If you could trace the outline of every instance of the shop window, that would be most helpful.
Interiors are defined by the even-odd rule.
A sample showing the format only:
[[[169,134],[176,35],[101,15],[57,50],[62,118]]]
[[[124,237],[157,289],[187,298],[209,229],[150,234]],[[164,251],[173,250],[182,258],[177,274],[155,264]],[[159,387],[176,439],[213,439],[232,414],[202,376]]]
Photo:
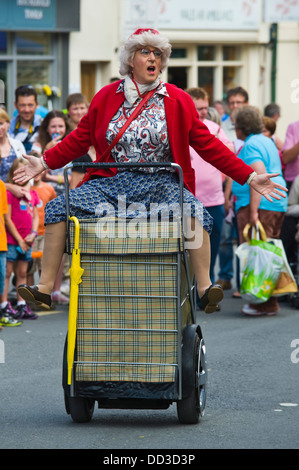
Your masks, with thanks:
[[[0,32],[0,54],[6,54],[7,52],[7,33],[3,32]]]
[[[198,69],[198,86],[205,89],[211,98],[214,94],[214,79],[215,71],[214,67],[201,67],[199,68]]]
[[[14,109],[14,92],[17,86],[28,84],[34,86],[38,93],[38,98],[39,104],[50,108],[50,106],[61,106],[61,85],[63,74],[67,73],[67,63],[61,60],[64,53],[63,45],[64,41],[63,35],[57,35],[52,33],[21,31],[17,32],[0,32],[0,79],[5,83],[5,101],[9,114],[13,115]],[[62,63],[61,67],[57,66]]]
[[[0,104],[4,104],[4,106],[7,102],[7,62],[3,61],[0,61],[0,82],[1,80],[0,87]]]
[[[223,66],[223,98],[226,98],[226,94],[229,89],[240,85],[240,67],[227,66]]]
[[[173,48],[171,54],[171,58],[174,59],[182,59],[187,58],[187,50],[184,48]]]
[[[232,46],[224,46],[222,49],[222,57],[224,61],[231,61],[240,60],[241,55],[241,51],[240,47]]]
[[[17,87],[21,85],[30,84],[38,89],[42,85],[49,84],[51,83],[50,76],[50,65],[48,61],[35,60],[33,61],[27,60],[22,61],[18,60],[17,63]],[[38,96],[38,100],[39,104],[43,106],[47,106],[47,98],[45,94],[41,92]]]
[[[171,54],[168,71],[168,81],[182,88],[199,86],[205,89],[209,94],[211,101],[225,98],[228,89],[234,86],[238,86],[242,83],[243,53],[243,48],[239,45],[224,45],[218,44],[214,45],[210,44],[194,44],[183,47],[180,45],[174,48],[174,55]]]
[[[20,32],[16,34],[16,50],[18,55],[49,55],[51,51],[51,38],[50,34],[44,33],[39,33],[33,32],[35,33],[25,32]]]
[[[198,46],[197,49],[197,60],[202,61],[211,61],[215,59],[215,47],[213,46]]]
[[[168,80],[167,80],[169,83],[174,84],[178,87],[183,89],[187,88],[187,67],[169,67],[168,70]]]

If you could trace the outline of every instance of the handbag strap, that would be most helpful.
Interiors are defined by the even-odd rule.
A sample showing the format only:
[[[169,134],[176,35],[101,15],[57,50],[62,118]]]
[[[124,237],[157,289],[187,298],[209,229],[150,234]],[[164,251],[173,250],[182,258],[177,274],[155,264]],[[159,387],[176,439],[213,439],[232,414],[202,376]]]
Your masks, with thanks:
[[[101,159],[102,160],[110,153],[112,149],[117,143],[120,139],[130,124],[137,116],[142,110],[145,106],[148,101],[155,92],[156,88],[154,89],[149,91],[144,97],[129,117],[125,123],[104,153],[102,154]]]
[[[258,219],[257,226],[252,226],[249,223],[244,227],[243,234],[244,237],[247,242],[250,243],[249,230],[251,227],[252,229],[252,238],[254,238],[253,230],[255,233],[255,238],[260,239],[264,241],[267,241],[267,237],[264,228],[259,220]]]

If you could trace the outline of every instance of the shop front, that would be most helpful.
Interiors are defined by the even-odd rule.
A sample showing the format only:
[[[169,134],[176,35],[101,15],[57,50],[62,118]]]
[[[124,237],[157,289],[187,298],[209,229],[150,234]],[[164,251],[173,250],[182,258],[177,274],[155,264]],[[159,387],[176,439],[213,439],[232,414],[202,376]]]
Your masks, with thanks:
[[[68,90],[69,44],[69,35],[71,31],[79,31],[80,7],[80,0],[0,0],[0,79],[4,85],[4,104],[11,116],[14,110],[14,90],[21,85],[33,85],[37,90],[39,104],[48,108],[63,106]]]

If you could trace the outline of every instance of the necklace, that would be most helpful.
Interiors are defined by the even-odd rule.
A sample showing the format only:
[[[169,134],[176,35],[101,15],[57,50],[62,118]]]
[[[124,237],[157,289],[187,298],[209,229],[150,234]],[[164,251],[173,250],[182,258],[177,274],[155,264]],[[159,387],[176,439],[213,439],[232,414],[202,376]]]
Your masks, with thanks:
[[[142,98],[145,93],[143,93],[143,95],[140,93],[138,85],[133,77],[133,76],[132,74],[131,79],[135,86],[139,97]]]
[[[126,113],[124,103],[123,104],[123,113],[126,119],[128,119],[128,117]]]

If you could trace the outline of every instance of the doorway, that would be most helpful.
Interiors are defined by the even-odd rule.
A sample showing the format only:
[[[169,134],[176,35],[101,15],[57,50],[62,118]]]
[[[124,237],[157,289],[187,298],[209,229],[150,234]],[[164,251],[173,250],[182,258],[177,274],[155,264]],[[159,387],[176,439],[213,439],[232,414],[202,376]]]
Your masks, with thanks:
[[[90,103],[95,94],[96,90],[96,63],[86,62],[81,62],[81,90],[82,94],[86,97],[89,103]]]

